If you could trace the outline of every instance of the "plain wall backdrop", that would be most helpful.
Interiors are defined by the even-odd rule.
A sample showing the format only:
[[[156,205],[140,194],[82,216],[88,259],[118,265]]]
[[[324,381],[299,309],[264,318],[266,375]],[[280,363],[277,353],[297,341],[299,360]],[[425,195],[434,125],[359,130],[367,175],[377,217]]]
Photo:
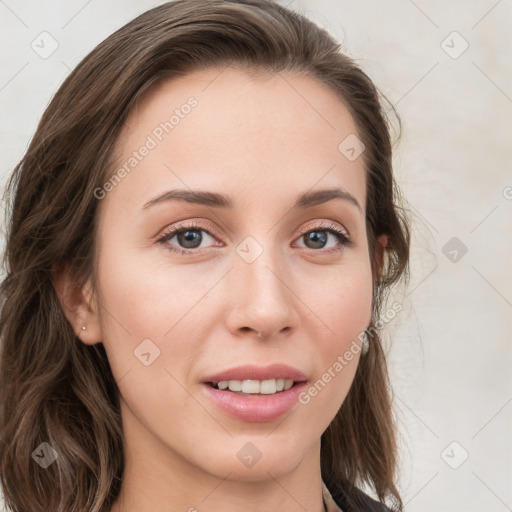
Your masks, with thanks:
[[[512,285],[512,176],[511,167],[512,103],[511,42],[512,1],[506,0],[451,1],[429,0],[352,1],[334,0],[297,0],[279,2],[307,15],[335,36],[349,55],[356,59],[397,109],[403,122],[402,136],[395,153],[395,173],[411,209],[413,224],[411,281],[407,289],[397,289],[394,299],[402,304],[402,311],[384,327],[401,442],[400,489],[408,512],[453,511],[512,511],[512,383],[511,379]],[[135,16],[160,3],[148,0],[47,0],[0,0],[0,34],[1,178],[2,188],[9,173],[21,158],[47,104],[67,75],[94,46]]]

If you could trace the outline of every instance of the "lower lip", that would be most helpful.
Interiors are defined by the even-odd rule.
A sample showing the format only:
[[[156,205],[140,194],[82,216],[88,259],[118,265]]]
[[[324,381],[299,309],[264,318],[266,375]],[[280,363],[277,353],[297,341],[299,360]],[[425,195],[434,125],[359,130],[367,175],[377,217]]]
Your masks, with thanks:
[[[251,422],[269,422],[277,419],[289,411],[298,400],[299,395],[306,385],[306,382],[295,383],[295,384],[287,390],[271,395],[265,395],[257,394],[245,396],[237,394],[233,392],[220,390],[213,387],[209,384],[203,382],[202,386],[206,393],[216,404],[223,412],[238,419]]]

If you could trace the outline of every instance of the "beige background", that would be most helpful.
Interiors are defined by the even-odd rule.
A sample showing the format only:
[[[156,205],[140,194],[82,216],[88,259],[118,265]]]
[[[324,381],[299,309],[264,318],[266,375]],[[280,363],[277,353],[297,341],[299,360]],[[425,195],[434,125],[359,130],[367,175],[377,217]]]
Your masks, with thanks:
[[[411,284],[405,291],[396,290],[404,309],[386,328],[386,338],[390,343],[390,367],[402,442],[400,487],[408,512],[453,511],[512,511],[512,387],[511,379],[512,285],[512,178],[511,165],[512,104],[511,41],[512,2],[508,0],[453,1],[415,0],[369,1],[365,2],[296,0],[280,2],[307,14],[338,38],[349,55],[354,56],[398,109],[403,122],[403,134],[394,159],[396,172],[413,214],[414,229]],[[2,182],[22,155],[47,104],[67,74],[96,44],[136,15],[159,3],[146,0],[71,0],[25,1],[1,0],[0,5],[0,36],[1,176]],[[59,47],[44,59],[30,46],[46,30]],[[44,48],[51,49],[50,38]]]

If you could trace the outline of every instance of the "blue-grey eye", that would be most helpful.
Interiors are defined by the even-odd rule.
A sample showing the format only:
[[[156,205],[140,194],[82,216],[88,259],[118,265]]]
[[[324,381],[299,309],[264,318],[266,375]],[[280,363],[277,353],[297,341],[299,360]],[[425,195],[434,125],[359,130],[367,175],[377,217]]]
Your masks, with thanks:
[[[189,249],[199,247],[202,241],[203,237],[201,233],[202,230],[197,229],[193,230],[188,229],[185,231],[181,231],[176,234],[178,242],[181,247]]]
[[[304,234],[304,238],[307,248],[318,249],[324,248],[328,239],[327,232],[324,230],[315,231],[317,230]],[[308,245],[309,242],[312,245]]]

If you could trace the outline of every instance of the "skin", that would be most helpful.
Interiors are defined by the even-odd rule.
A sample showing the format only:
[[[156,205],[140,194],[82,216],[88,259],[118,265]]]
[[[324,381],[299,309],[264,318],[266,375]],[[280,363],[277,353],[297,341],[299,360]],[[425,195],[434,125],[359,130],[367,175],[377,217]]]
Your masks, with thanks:
[[[163,120],[193,96],[199,103],[129,174],[100,201],[97,268],[99,288],[94,290],[91,282],[76,291],[66,272],[54,279],[71,323],[84,344],[103,343],[118,385],[125,438],[126,468],[121,493],[111,512],[194,511],[223,512],[283,510],[321,512],[320,438],[347,396],[361,355],[357,354],[307,405],[297,404],[289,415],[266,423],[247,422],[225,415],[203,392],[200,381],[209,374],[243,364],[266,365],[280,361],[304,371],[311,383],[316,382],[369,324],[371,317],[372,279],[364,214],[348,201],[336,199],[300,211],[291,208],[298,193],[333,187],[343,188],[355,197],[364,212],[366,204],[364,158],[349,161],[337,148],[342,140],[359,131],[345,106],[327,87],[314,79],[291,73],[260,77],[231,67],[197,71],[153,88],[132,112],[118,141],[118,164],[122,165]],[[143,205],[163,192],[178,188],[217,192],[233,197],[234,207],[226,209],[175,201],[162,202],[144,210]],[[204,238],[195,253],[182,255],[168,248],[181,249],[177,236],[160,244],[156,239],[178,223],[194,223]],[[327,221],[349,235],[354,245],[345,248],[333,234],[323,231],[328,238],[325,247],[310,245],[299,229],[320,230]],[[161,354],[147,367],[133,353],[145,338],[153,341]],[[249,235],[262,247],[262,253],[250,265],[235,250]],[[236,453],[250,441],[261,453],[261,459],[250,468],[243,465]],[[386,239],[381,236],[377,258],[381,258]]]

